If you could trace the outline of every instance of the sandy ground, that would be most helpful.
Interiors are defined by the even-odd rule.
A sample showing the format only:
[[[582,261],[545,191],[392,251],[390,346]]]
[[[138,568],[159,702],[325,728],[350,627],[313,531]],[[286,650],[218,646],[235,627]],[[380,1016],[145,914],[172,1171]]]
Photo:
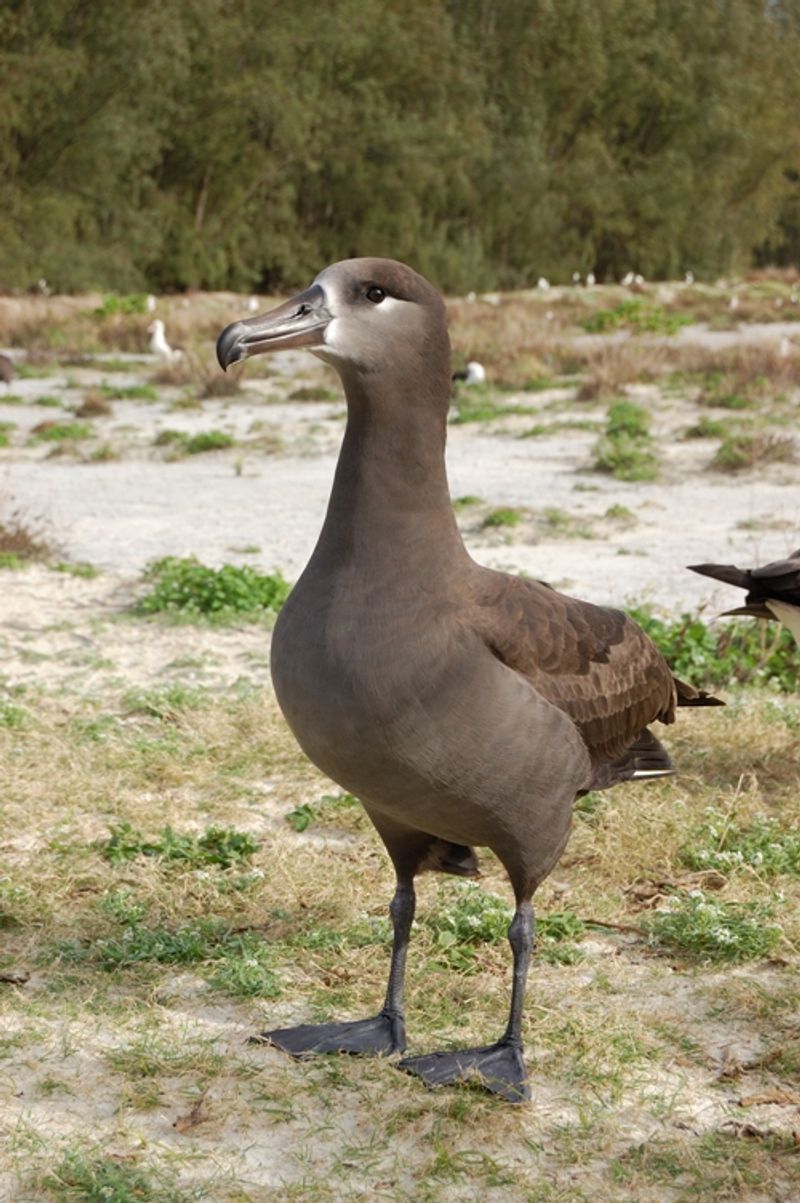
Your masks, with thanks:
[[[34,425],[64,412],[35,404],[46,393],[71,408],[92,386],[140,384],[156,366],[147,356],[128,373],[106,374],[101,361],[12,384],[25,403],[0,406],[0,419],[17,423],[10,448],[0,451],[0,498],[12,498],[16,510],[43,522],[65,561],[92,563],[101,574],[85,580],[38,565],[0,577],[0,641],[4,683],[91,694],[178,679],[213,686],[268,679],[268,633],[260,626],[218,630],[131,623],[124,618],[148,562],[163,555],[195,555],[206,564],[247,563],[294,578],[303,567],[322,522],[344,420],[343,401],[291,402],[286,395],[299,384],[338,385],[313,362],[275,356],[276,377],[250,378],[242,393],[226,401],[207,400],[196,409],[173,408],[182,390],[162,387],[158,402],[113,401],[113,414],[94,423],[118,458],[94,463],[81,450],[54,456],[46,444],[27,445]],[[628,485],[590,471],[593,431],[572,431],[541,438],[519,438],[537,418],[518,415],[492,424],[452,425],[447,448],[452,496],[478,495],[489,505],[561,510],[594,537],[543,531],[534,522],[508,534],[489,533],[465,511],[462,520],[466,541],[477,559],[491,566],[529,573],[593,601],[614,604],[648,601],[673,614],[703,605],[709,615],[732,604],[730,591],[684,570],[685,564],[707,560],[748,564],[776,558],[800,544],[800,467],[783,464],[735,477],[707,471],[713,440],[680,441],[678,434],[697,414],[692,405],[642,385],[629,393],[652,406],[664,467],[658,483]],[[97,1070],[105,1036],[75,1028],[43,1031],[43,1052],[71,1082],[99,1082],[97,1091],[79,1092],[69,1101],[40,1099],[29,1113],[26,1092],[41,1066],[30,1066],[14,1081],[15,1114],[48,1139],[96,1127],[116,1147],[168,1147],[175,1137],[172,1125],[187,1103],[138,1117],[136,1131],[115,1130],[115,1097]],[[264,1129],[264,1117],[248,1115],[236,1101],[237,1079],[222,1080],[209,1104],[215,1120],[200,1139],[189,1133],[184,1142],[204,1155],[211,1141],[220,1171],[264,1188],[281,1183],[286,1126]],[[188,1000],[185,1016],[174,1006],[168,1019],[190,1037],[221,1041],[224,1051],[280,1077],[289,1072],[277,1053],[250,1050],[241,1043],[252,1022],[248,1008],[204,1005],[185,974],[174,982],[174,996]],[[370,1097],[393,1070],[374,1071],[353,1066],[354,1104],[348,1115],[303,1114],[297,1126],[319,1124],[325,1132],[317,1150],[308,1150],[309,1164],[319,1170],[333,1148],[370,1132]],[[736,1122],[734,1099],[710,1101],[703,1071],[660,1067],[654,1074],[653,1090],[681,1092],[679,1123],[698,1133]],[[537,1089],[537,1106],[524,1120],[525,1137],[537,1146],[553,1140],[562,1123],[580,1121],[568,1091],[544,1080]],[[194,432],[217,427],[237,437],[235,449],[169,461],[152,445],[155,434],[165,428]],[[750,1032],[705,1025],[702,1036],[711,1059],[751,1061],[761,1050]],[[691,988],[665,970],[658,1004],[667,1018],[683,1013],[691,1022]],[[369,1198],[369,1182],[405,1174],[403,1145],[378,1155],[356,1198]],[[646,1140],[655,1127],[633,1106],[616,1112],[617,1137],[626,1141]],[[513,398],[552,419],[568,401],[564,389]],[[594,960],[607,959],[612,977],[617,941],[597,939],[588,951]],[[749,1117],[790,1131],[795,1112],[777,1123],[774,1108]],[[622,525],[607,518],[609,506],[630,508],[634,521]],[[788,334],[773,324],[747,336],[774,341]],[[580,416],[601,421],[606,404],[580,406]],[[721,345],[734,337],[694,333]],[[636,995],[636,967],[623,989]],[[641,989],[648,992],[652,979],[644,973]]]

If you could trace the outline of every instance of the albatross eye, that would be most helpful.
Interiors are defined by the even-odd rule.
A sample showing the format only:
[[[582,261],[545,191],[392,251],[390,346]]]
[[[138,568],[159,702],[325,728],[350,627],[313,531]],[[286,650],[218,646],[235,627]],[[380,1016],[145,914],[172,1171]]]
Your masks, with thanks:
[[[385,298],[386,294],[384,290],[378,286],[373,285],[368,288],[366,292],[366,296],[369,301],[375,304],[380,304]]]

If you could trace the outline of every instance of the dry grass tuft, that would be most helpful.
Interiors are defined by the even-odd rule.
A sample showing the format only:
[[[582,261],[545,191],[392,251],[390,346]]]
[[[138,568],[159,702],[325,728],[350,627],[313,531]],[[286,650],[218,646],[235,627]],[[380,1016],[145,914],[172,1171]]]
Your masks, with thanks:
[[[91,418],[111,416],[113,412],[112,404],[106,395],[100,389],[90,389],[85,392],[81,403],[74,411],[76,417],[87,417]]]
[[[711,466],[722,471],[733,472],[748,470],[774,463],[795,463],[797,458],[796,442],[793,437],[764,431],[757,431],[752,433],[743,432],[733,433],[724,438],[711,461]]]
[[[586,354],[586,376],[578,388],[577,400],[604,399],[624,391],[624,386],[637,381],[650,381],[666,370],[668,355],[666,348],[641,345],[627,341],[594,348]]]
[[[10,497],[6,497],[0,511],[0,561],[12,566],[19,562],[47,559],[57,550],[43,520],[25,515]]]

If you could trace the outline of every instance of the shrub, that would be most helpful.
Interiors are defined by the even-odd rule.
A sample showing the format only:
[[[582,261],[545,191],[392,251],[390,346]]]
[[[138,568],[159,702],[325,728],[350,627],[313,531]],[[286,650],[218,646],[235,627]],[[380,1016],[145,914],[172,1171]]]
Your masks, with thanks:
[[[166,613],[183,614],[189,617],[224,618],[234,616],[256,616],[267,611],[277,613],[288,595],[289,586],[280,572],[263,574],[248,566],[223,565],[219,570],[204,566],[194,557],[182,558],[166,557],[149,566],[146,576],[154,582],[152,590],[137,602],[136,611],[143,614]]]

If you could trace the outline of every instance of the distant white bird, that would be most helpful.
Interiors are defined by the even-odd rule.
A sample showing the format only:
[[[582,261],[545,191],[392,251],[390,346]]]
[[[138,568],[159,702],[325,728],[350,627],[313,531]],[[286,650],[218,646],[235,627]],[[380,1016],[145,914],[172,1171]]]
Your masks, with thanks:
[[[638,273],[634,275],[633,282],[637,285],[642,285],[645,283],[645,279],[643,275]]]
[[[572,273],[572,280],[573,284],[579,284],[581,281],[581,273],[577,271]]]
[[[635,281],[635,276],[633,272],[629,271],[623,278],[621,282],[622,286],[628,287],[632,285]]]
[[[780,308],[782,307],[784,302],[782,298],[778,297],[779,298],[775,298],[774,304],[776,308]]]
[[[476,298],[476,293],[473,291],[469,291],[466,295],[465,300],[471,304],[475,302]]]
[[[48,296],[51,294],[51,288],[46,278],[42,277],[37,282],[36,288],[41,295]]]
[[[739,297],[735,295],[730,298],[729,304],[729,309],[733,311],[737,310],[739,303]]]
[[[183,356],[182,350],[172,348],[166,339],[164,322],[160,319],[156,319],[148,326],[147,331],[150,335],[149,348],[152,353],[160,357],[167,363],[174,363],[180,360]]]
[[[586,280],[585,282],[587,287],[594,287],[596,283],[596,278],[593,272],[589,271],[591,272],[587,273]]]
[[[540,277],[537,281],[537,287],[539,290],[546,291],[550,289],[550,284],[548,280],[544,277]]]
[[[481,363],[476,361],[471,361],[466,364],[466,369],[453,374],[452,379],[468,386],[484,383],[486,380],[486,373],[485,369]]]
[[[149,313],[153,313],[155,311],[157,303],[157,298],[152,294],[148,294],[146,298],[146,311]]]
[[[685,274],[684,278],[684,282],[688,285],[693,285],[695,281],[694,273],[689,269]]]
[[[257,312],[259,307],[259,303],[258,299],[254,294],[248,298],[247,307],[248,311],[252,313]]]

